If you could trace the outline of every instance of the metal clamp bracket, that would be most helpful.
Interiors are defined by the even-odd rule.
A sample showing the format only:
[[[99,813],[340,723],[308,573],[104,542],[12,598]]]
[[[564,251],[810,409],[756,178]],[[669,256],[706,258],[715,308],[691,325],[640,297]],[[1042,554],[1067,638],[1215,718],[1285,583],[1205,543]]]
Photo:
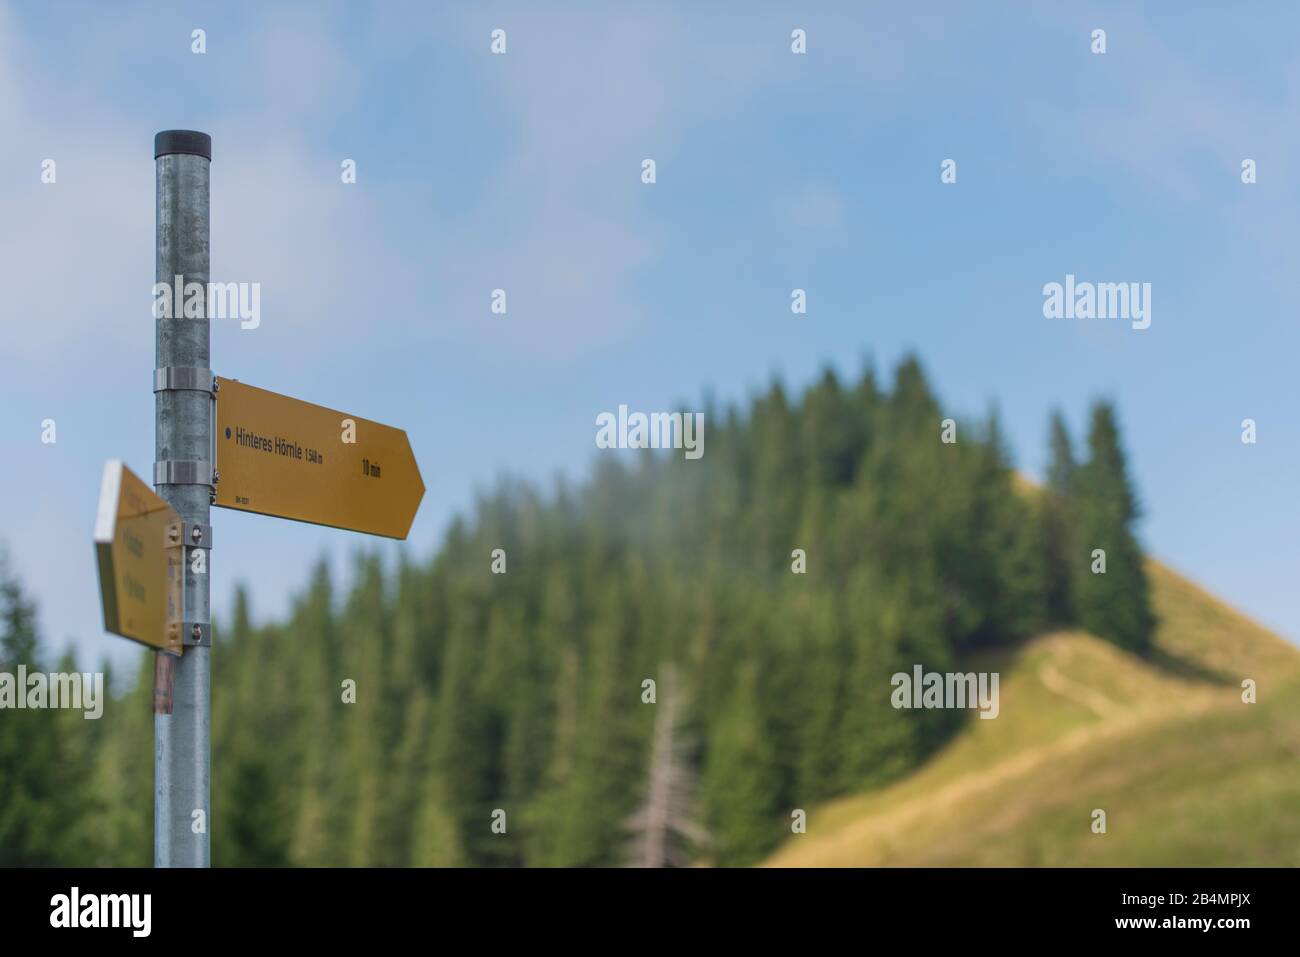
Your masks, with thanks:
[[[181,633],[183,645],[187,647],[211,647],[212,639],[211,624],[206,622],[197,622],[187,621],[182,624]]]
[[[194,548],[211,549],[213,545],[213,532],[210,524],[184,522],[183,537],[187,548]]]
[[[211,462],[188,460],[167,460],[154,462],[154,485],[203,485],[211,487],[215,486],[215,475]]]
[[[155,393],[163,391],[197,391],[211,394],[216,391],[216,379],[211,369],[206,368],[178,366],[174,367],[156,368],[153,372],[153,389]]]
[[[191,523],[182,520],[170,523],[167,528],[165,545],[172,547],[183,546],[187,548],[211,549],[213,538],[212,528],[210,524]]]

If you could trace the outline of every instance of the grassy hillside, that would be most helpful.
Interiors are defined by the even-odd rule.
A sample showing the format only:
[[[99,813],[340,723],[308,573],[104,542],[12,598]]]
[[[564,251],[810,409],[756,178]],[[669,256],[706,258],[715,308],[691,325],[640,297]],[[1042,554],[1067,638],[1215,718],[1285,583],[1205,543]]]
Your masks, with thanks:
[[[789,837],[767,863],[776,866],[1041,866],[1300,865],[1300,651],[1157,562],[1148,563],[1160,623],[1154,656],[1145,661],[1082,632],[1055,633],[969,667],[1001,672],[1001,714],[996,720],[971,720],[947,747],[916,772],[887,789],[809,809],[807,834]],[[1258,704],[1241,703],[1241,679],[1257,680]],[[1093,834],[1090,827],[1093,808],[1107,811],[1107,834]]]

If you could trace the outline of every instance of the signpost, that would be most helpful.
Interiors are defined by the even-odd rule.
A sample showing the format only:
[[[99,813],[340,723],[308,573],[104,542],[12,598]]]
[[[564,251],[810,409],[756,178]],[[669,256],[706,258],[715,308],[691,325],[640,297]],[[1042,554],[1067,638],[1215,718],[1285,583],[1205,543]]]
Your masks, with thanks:
[[[183,619],[183,591],[181,521],[178,514],[120,461],[112,460],[104,468],[94,536],[105,630],[175,655],[181,655],[181,623]]]
[[[156,867],[206,867],[210,865],[209,819],[211,815],[210,797],[211,639],[209,553],[212,544],[209,517],[213,476],[211,461],[212,424],[209,320],[205,296],[196,316],[174,308],[174,315],[155,313],[155,455],[153,485],[184,521],[184,620],[181,627],[182,656],[156,654],[154,686],[154,859]],[[199,132],[171,129],[155,136],[156,209],[155,282],[197,283],[205,290],[210,277],[210,193],[211,137]]]
[[[425,489],[404,431],[212,375],[210,367],[210,326],[205,295],[200,309],[156,309],[155,434],[154,492],[119,461],[109,461],[104,472],[94,539],[107,630],[156,648],[154,687],[154,866],[209,866],[211,661],[209,558],[212,546],[211,505],[405,539]],[[196,131],[170,130],[156,135],[156,282],[208,290],[210,136]]]
[[[424,484],[404,431],[231,380],[218,377],[216,459],[219,477],[214,505],[401,539],[406,537],[424,493]]]

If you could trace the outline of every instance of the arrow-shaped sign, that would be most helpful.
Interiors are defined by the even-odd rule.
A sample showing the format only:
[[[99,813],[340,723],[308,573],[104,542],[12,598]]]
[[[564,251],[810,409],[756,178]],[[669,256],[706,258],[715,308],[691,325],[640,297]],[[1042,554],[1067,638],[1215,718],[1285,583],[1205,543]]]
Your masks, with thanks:
[[[106,630],[177,655],[182,651],[180,629],[183,616],[183,559],[182,526],[177,512],[119,460],[107,461],[103,474],[94,538]]]
[[[425,490],[405,431],[227,379],[219,377],[216,399],[216,465],[218,476],[215,505],[401,539],[406,538]]]

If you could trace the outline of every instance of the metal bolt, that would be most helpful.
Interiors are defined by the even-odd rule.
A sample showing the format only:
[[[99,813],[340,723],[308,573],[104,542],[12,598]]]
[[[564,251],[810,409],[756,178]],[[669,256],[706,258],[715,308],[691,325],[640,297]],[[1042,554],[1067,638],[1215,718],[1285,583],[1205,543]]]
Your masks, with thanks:
[[[191,631],[192,636],[196,643],[202,640],[202,627],[198,624],[194,624]]]
[[[202,541],[203,535],[202,528],[196,525],[192,527],[191,534],[192,542],[196,545]]]

